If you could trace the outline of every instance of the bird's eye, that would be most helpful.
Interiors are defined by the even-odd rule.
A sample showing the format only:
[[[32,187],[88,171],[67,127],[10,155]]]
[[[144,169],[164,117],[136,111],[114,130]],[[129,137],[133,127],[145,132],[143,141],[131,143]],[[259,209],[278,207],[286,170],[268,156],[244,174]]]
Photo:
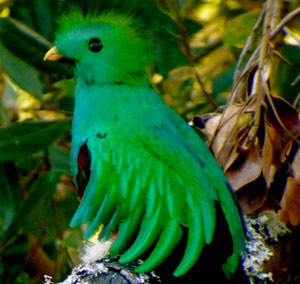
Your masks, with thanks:
[[[93,52],[98,52],[103,48],[103,44],[101,42],[98,38],[91,38],[89,42],[89,49]]]

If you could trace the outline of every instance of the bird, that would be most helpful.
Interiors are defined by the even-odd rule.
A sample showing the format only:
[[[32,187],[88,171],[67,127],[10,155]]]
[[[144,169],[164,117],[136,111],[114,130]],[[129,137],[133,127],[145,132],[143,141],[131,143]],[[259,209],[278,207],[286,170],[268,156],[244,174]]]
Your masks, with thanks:
[[[170,273],[175,284],[192,270],[201,270],[197,263],[202,255],[210,255],[219,266],[227,279],[232,279],[241,262],[241,255],[245,248],[245,231],[242,215],[232,190],[225,175],[206,144],[189,124],[167,105],[152,87],[146,71],[153,61],[153,47],[150,34],[140,21],[134,15],[116,11],[103,11],[99,13],[83,13],[75,9],[59,19],[53,47],[45,54],[45,60],[69,62],[73,67],[75,82],[75,102],[72,126],[71,169],[80,202],[69,226],[74,227],[89,222],[84,238],[90,238],[101,226],[100,239],[106,239],[115,236],[110,252],[111,256],[120,255],[119,263],[127,263],[142,257],[143,262],[134,269],[138,273],[148,272],[163,266],[173,269]],[[215,239],[219,239],[220,246],[215,254],[206,253],[206,248],[211,246]],[[174,260],[179,262],[169,265]]]

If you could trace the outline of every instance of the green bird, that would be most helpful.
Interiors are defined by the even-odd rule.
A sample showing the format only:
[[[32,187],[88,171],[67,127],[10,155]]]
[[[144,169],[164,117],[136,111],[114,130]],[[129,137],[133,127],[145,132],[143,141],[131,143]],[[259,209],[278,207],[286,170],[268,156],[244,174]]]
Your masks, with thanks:
[[[109,251],[112,256],[122,254],[118,262],[126,263],[145,256],[144,262],[135,269],[137,273],[147,272],[172,260],[171,254],[177,256],[179,244],[184,243],[184,249],[173,272],[174,277],[181,277],[193,269],[198,269],[197,262],[206,247],[212,243],[217,231],[223,239],[222,232],[218,232],[219,218],[223,218],[230,240],[226,257],[222,260],[221,267],[226,277],[231,278],[239,266],[240,256],[244,249],[244,230],[241,216],[226,177],[206,145],[195,131],[182,118],[166,105],[152,88],[146,75],[145,68],[153,61],[151,41],[139,21],[128,15],[110,11],[95,15],[72,12],[60,19],[56,36],[55,45],[44,58],[52,61],[66,58],[73,64],[76,89],[74,115],[72,129],[71,169],[81,202],[70,224],[73,227],[90,222],[84,238],[88,238],[103,225],[99,238],[108,238],[117,231],[117,236]]]

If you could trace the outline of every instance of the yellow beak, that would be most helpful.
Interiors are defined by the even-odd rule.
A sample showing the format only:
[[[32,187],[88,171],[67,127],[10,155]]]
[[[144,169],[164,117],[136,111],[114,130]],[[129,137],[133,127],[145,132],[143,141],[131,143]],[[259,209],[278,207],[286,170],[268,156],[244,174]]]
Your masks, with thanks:
[[[44,61],[48,60],[49,61],[59,61],[57,60],[61,59],[65,57],[59,53],[55,45],[54,47],[53,47],[49,50],[48,51],[45,55],[44,57]]]

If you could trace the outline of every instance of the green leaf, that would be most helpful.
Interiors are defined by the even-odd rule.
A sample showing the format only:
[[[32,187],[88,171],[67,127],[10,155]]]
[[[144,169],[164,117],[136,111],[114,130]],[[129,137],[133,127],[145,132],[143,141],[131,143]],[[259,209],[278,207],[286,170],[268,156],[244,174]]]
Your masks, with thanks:
[[[0,264],[0,283],[17,283],[19,284],[24,283],[28,283],[29,279],[28,278],[28,274],[24,272],[24,268],[26,265],[27,253],[29,246],[28,240],[25,236],[21,236],[16,239],[13,244],[12,244],[5,250],[1,254],[2,258]],[[27,276],[27,281],[24,280]]]
[[[65,79],[57,82],[53,84],[54,91],[55,90],[59,95],[58,94],[59,99],[56,97],[53,98],[53,102],[56,103],[59,101],[60,107],[60,109],[68,112],[72,113],[74,108],[74,102],[75,86],[74,79]],[[51,103],[50,99],[47,103]]]
[[[38,220],[42,218],[46,211],[52,199],[52,197],[56,190],[56,187],[59,181],[61,176],[61,172],[55,172],[51,171],[46,173],[39,178],[33,185],[27,197],[23,202],[20,209],[19,217],[14,224],[15,231],[18,231],[20,227],[25,231],[30,231],[31,227],[35,225]]]
[[[8,50],[18,58],[30,65],[31,65],[43,71],[57,73],[70,74],[70,70],[66,65],[56,62],[51,62],[43,60],[45,53],[53,46],[50,42],[44,38],[42,36],[23,24],[13,19],[9,18],[0,18],[0,39],[3,45]],[[2,54],[1,55],[3,61],[4,58]],[[20,72],[23,76],[25,74]]]
[[[21,201],[21,192],[19,182],[18,174],[16,169],[13,163],[9,162],[10,163],[0,163],[0,186],[1,190],[0,207],[0,239],[4,240],[4,237],[9,229],[14,220],[19,208]]]
[[[262,11],[257,9],[240,15],[227,22],[224,35],[223,42],[225,46],[236,47],[242,48],[244,45],[246,40],[250,34],[255,24],[258,17],[261,12]]]
[[[212,95],[215,99],[216,98],[221,94],[224,92],[229,91],[231,90],[232,86],[234,73],[236,68],[236,64],[233,64],[230,68],[225,71],[217,76],[213,79],[213,91]],[[221,102],[223,104],[227,102]]]
[[[274,77],[270,79],[274,89],[274,92],[287,100],[292,104],[299,93],[300,87],[300,81],[296,81],[295,80],[299,73],[300,67],[300,57],[299,46],[294,46],[284,45],[281,50],[282,55],[288,60],[292,62],[291,66],[287,64],[278,58],[274,57],[274,64],[278,64],[277,70],[279,70],[280,78]],[[294,80],[294,84],[292,84]]]
[[[180,10],[180,6],[178,1],[176,0],[157,0],[156,2],[161,11],[166,14],[175,21],[179,18]]]
[[[66,175],[69,175],[70,177],[70,155],[69,151],[61,147],[53,145],[54,146],[50,146],[49,151],[49,158],[51,166],[52,171],[58,171],[62,172]]]
[[[203,25],[201,23],[194,20],[188,19],[190,18],[185,18],[184,21],[184,25],[188,33],[189,38],[190,37],[203,28]]]
[[[16,123],[0,131],[0,162],[11,161],[15,161],[23,159],[35,153],[48,147],[52,143],[63,135],[67,131],[71,128],[71,120],[62,120],[64,121],[48,122],[30,122]]]
[[[10,16],[16,19],[25,24],[48,39],[53,40],[54,38],[55,22],[58,16],[58,12],[64,1],[42,0],[14,0],[14,4],[10,10]]]
[[[0,112],[0,125],[7,125],[11,122],[15,116],[16,118],[17,110],[17,100],[18,96],[15,89],[13,87],[11,82],[8,78],[4,78],[4,82],[3,91],[1,95]]]
[[[9,241],[9,243],[13,243],[15,238],[22,233],[22,235],[28,232],[32,231],[33,228],[36,227],[38,220],[44,220],[46,212],[49,212],[49,205],[55,192],[62,173],[60,172],[55,172],[51,171],[44,174],[39,177],[33,184],[30,190],[28,195],[19,205],[19,209],[15,216],[14,222],[10,227],[8,234],[6,236],[6,241]]]
[[[14,82],[24,90],[37,98],[41,98],[42,94],[42,86],[40,82],[35,69],[24,62],[15,56],[5,47],[0,43],[0,57],[1,64],[3,69]],[[0,20],[1,22],[1,17]]]
[[[14,18],[19,19],[24,23],[25,23],[31,27],[36,31],[41,34],[45,37],[52,40],[54,36],[54,20],[58,7],[60,3],[58,1],[48,0],[15,0],[15,4],[11,12],[11,14]]]

